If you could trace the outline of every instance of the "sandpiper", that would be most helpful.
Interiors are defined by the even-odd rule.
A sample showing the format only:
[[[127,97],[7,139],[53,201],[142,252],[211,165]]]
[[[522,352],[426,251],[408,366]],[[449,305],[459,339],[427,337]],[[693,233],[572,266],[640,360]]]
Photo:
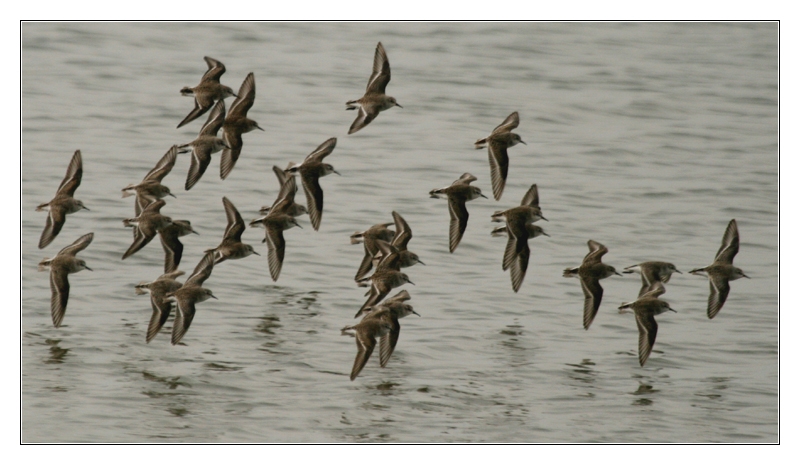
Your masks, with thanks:
[[[242,135],[255,129],[264,130],[255,121],[247,118],[247,113],[254,103],[255,97],[255,82],[254,75],[251,71],[246,77],[241,86],[237,97],[231,106],[227,116],[222,127],[223,135],[223,139],[228,147],[223,150],[220,163],[220,175],[221,179],[225,179],[229,175],[240,155],[243,146]]]
[[[346,102],[347,110],[351,110],[358,109],[358,115],[349,129],[348,134],[353,134],[370,123],[379,113],[395,106],[403,107],[397,103],[396,98],[385,95],[385,89],[391,78],[391,74],[389,62],[382,44],[379,42],[376,48],[373,66],[373,71],[370,77],[364,96],[357,100],[353,100]]]
[[[59,251],[54,258],[42,260],[37,267],[40,272],[48,268],[50,268],[51,306],[51,315],[53,323],[55,327],[60,327],[65,314],[69,296],[70,287],[68,279],[69,274],[78,272],[85,269],[93,270],[87,266],[85,261],[76,257],[77,253],[85,249],[92,241],[93,237],[93,233],[89,233],[79,238],[75,242]]]
[[[710,285],[707,313],[709,319],[713,319],[723,306],[728,296],[730,289],[729,281],[744,277],[749,278],[741,269],[733,266],[733,260],[739,249],[739,235],[736,220],[732,219],[729,223],[724,234],[721,246],[712,264],[703,268],[692,269],[689,273],[708,277]]]
[[[508,226],[497,227],[491,232],[492,236],[498,236],[508,234],[509,238],[504,256],[504,270],[510,268],[510,273],[513,291],[518,292],[526,273],[530,256],[530,250],[526,240],[543,235],[550,237],[542,228],[531,223],[525,223],[526,234],[524,242],[508,233]],[[506,257],[511,256],[510,262],[506,263]],[[517,251],[518,247],[521,250]]]
[[[224,206],[228,223],[221,244],[214,249],[205,250],[205,253],[214,253],[215,261],[215,265],[220,263],[228,259],[238,259],[246,257],[252,254],[259,255],[250,244],[242,244],[241,239],[242,234],[245,229],[244,221],[238,211],[232,203],[227,197],[223,197],[222,201]]]
[[[499,200],[503,192],[507,178],[509,162],[507,151],[508,148],[521,143],[526,145],[519,135],[511,132],[511,131],[519,126],[519,114],[515,111],[506,118],[500,125],[496,127],[488,137],[479,140],[475,142],[475,149],[482,149],[488,145],[488,150],[492,185],[494,198]]]
[[[642,282],[642,286],[639,292],[640,297],[646,293],[655,282],[660,282],[665,284],[669,282],[672,274],[676,272],[682,274],[672,263],[656,261],[649,261],[626,267],[622,272],[626,274],[637,272],[641,274]]]
[[[392,289],[399,287],[407,283],[414,284],[405,273],[387,268],[377,270],[369,277],[358,280],[359,286],[370,286],[370,290],[364,295],[369,297],[354,317],[356,318],[362,315],[368,307],[372,307],[382,300]]]
[[[392,214],[394,221],[396,233],[391,245],[397,248],[398,252],[397,261],[396,265],[387,262],[387,266],[391,267],[404,268],[412,266],[418,263],[425,265],[419,258],[418,255],[408,250],[407,246],[412,237],[412,232],[409,225],[401,215],[397,211],[393,211]]]
[[[167,203],[162,199],[149,204],[142,210],[141,214],[135,218],[127,219],[123,220],[123,224],[128,227],[133,227],[134,241],[122,257],[123,260],[137,252],[151,241],[155,237],[156,233],[172,224],[172,219],[166,216],[160,214],[160,209]]]
[[[175,271],[161,275],[158,279],[152,282],[142,282],[134,288],[137,295],[142,295],[149,292],[150,296],[152,311],[152,315],[148,325],[146,336],[146,343],[148,343],[153,339],[163,326],[167,320],[171,312],[172,306],[172,302],[166,298],[166,295],[174,292],[180,288],[182,284],[174,279],[186,273],[176,270]]]
[[[164,273],[173,273],[178,267],[182,257],[183,245],[178,238],[191,234],[199,234],[192,228],[191,223],[187,220],[173,220],[171,224],[159,231],[160,240],[165,254],[165,262]]]
[[[266,216],[257,219],[250,222],[251,227],[259,226],[265,228],[265,241],[268,247],[268,261],[271,277],[273,281],[277,281],[281,270],[285,252],[285,240],[283,235],[283,231],[296,226],[302,228],[293,216],[289,215],[274,207]]]
[[[190,326],[195,314],[195,304],[212,298],[217,299],[210,290],[202,287],[202,283],[210,276],[214,265],[214,259],[213,254],[207,252],[198,264],[192,274],[180,288],[166,295],[167,299],[174,300],[177,304],[177,310],[175,320],[173,324],[171,342],[174,345],[178,344],[181,340]]]
[[[189,190],[197,183],[204,173],[210,163],[212,154],[229,147],[225,141],[217,136],[218,131],[223,124],[225,117],[225,108],[223,100],[219,100],[209,115],[207,122],[201,129],[197,138],[192,142],[178,146],[179,153],[192,152],[190,167],[185,185],[185,190]]]
[[[382,223],[376,224],[364,231],[356,232],[350,236],[351,244],[357,244],[363,242],[365,255],[354,278],[357,281],[366,276],[372,268],[375,257],[379,252],[378,246],[376,242],[378,240],[389,242],[394,240],[395,232],[387,228],[395,223],[389,223]]]
[[[527,269],[530,252],[527,242],[529,238],[544,234],[541,229],[531,229],[527,226],[540,219],[548,220],[542,216],[539,204],[539,198],[537,185],[533,184],[523,197],[520,206],[503,211],[497,211],[492,216],[492,222],[506,222],[506,231],[509,235],[503,258],[502,267],[504,271],[511,267],[512,288],[517,292],[524,278]],[[536,235],[531,236],[530,231]]]
[[[220,62],[212,58],[206,56],[204,59],[208,65],[208,69],[201,79],[201,81],[195,88],[185,87],[179,92],[184,96],[194,96],[195,102],[195,107],[184,119],[177,127],[179,128],[200,116],[210,109],[215,101],[220,101],[227,97],[236,95],[231,88],[220,84],[219,80],[221,75],[225,72],[225,66]]]
[[[355,379],[368,361],[376,343],[376,339],[380,337],[380,366],[385,368],[397,344],[401,328],[398,320],[413,313],[419,316],[412,306],[403,302],[410,299],[408,292],[404,290],[382,304],[374,307],[370,307],[370,311],[359,324],[343,328],[341,333],[356,337],[358,351],[350,377],[351,381]]]
[[[677,312],[671,308],[668,302],[658,299],[665,291],[664,285],[656,280],[650,291],[640,296],[636,301],[622,304],[619,308],[619,313],[634,313],[639,333],[639,340],[638,349],[640,366],[644,365],[648,358],[655,342],[658,329],[657,323],[654,317],[667,311]]]
[[[613,267],[602,263],[601,258],[609,251],[605,246],[593,240],[589,240],[588,244],[590,251],[585,257],[582,263],[579,267],[565,269],[563,275],[565,277],[573,276],[579,278],[585,298],[584,305],[583,326],[587,331],[597,313],[602,299],[603,289],[600,285],[599,280],[603,279],[615,274],[621,276]]]
[[[77,212],[82,209],[90,210],[81,201],[73,198],[74,193],[81,183],[82,173],[82,158],[80,150],[76,150],[68,166],[66,174],[59,187],[55,196],[50,202],[41,204],[37,206],[36,211],[49,211],[45,227],[39,241],[38,248],[42,249],[51,243],[59,233],[65,223],[66,215]]]
[[[450,215],[449,242],[449,248],[452,254],[460,242],[466,228],[469,215],[465,205],[467,201],[475,199],[479,197],[487,198],[478,187],[469,185],[478,178],[468,173],[464,173],[459,179],[455,181],[449,186],[433,190],[429,193],[432,198],[441,198],[440,195],[447,195]]]
[[[289,174],[273,164],[273,170],[279,182],[280,190],[276,200],[271,206],[262,206],[259,212],[263,215],[266,215],[274,208],[280,209],[282,213],[295,217],[309,213],[304,205],[298,204],[294,201],[297,189],[295,177]],[[291,168],[292,164],[290,163],[287,169]]]
[[[154,168],[150,170],[141,182],[137,184],[131,184],[122,189],[122,197],[125,198],[134,195],[139,199],[145,199],[145,205],[169,195],[174,197],[169,188],[161,184],[164,177],[170,173],[176,161],[178,152],[178,145],[173,145],[158,162]]]
[[[285,171],[289,173],[299,173],[306,197],[308,210],[311,222],[314,230],[318,230],[320,225],[323,208],[323,192],[319,183],[319,178],[333,173],[340,174],[330,164],[322,163],[323,159],[331,153],[336,146],[337,138],[331,138],[324,142],[305,158],[303,162],[297,165],[293,165]]]

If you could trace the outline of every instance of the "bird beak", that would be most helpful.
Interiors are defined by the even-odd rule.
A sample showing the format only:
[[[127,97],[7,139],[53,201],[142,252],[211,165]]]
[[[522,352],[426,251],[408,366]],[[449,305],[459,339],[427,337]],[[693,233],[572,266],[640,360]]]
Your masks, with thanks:
[[[265,131],[264,129],[257,125],[255,127],[260,130]]]
[[[518,142],[525,144],[523,145],[527,145],[524,141],[520,139],[520,141]]]
[[[211,297],[217,300],[218,300],[218,298],[212,294],[209,294],[210,296]]]
[[[91,211],[91,210],[84,206],[81,208],[88,210],[86,211]]]
[[[416,315],[420,317],[422,316],[415,311],[413,309],[411,312]]]
[[[678,274],[682,274],[682,272],[680,272],[680,271],[676,269],[675,272],[680,273]]]
[[[260,254],[254,251],[253,252],[253,253],[259,256],[260,256]]]
[[[484,198],[488,199],[488,197],[481,193],[480,196]]]
[[[414,285],[416,284],[410,281],[407,282],[413,285]]]
[[[542,216],[541,219],[545,220],[543,221],[548,221],[548,222],[550,221],[546,218]]]
[[[198,235],[200,234],[196,231],[192,229],[191,232],[192,233]]]
[[[337,172],[339,171],[333,170],[334,173],[341,176],[341,173]]]
[[[417,260],[419,261],[417,262],[426,266],[426,264],[420,260],[418,258]]]
[[[744,274],[742,274],[742,276],[747,278],[750,279],[752,279],[750,277]]]
[[[619,276],[623,276],[621,274],[615,271],[614,270],[614,274],[618,275]]]
[[[170,193],[166,194],[174,198],[177,198],[174,194]]]
[[[399,103],[395,103],[395,106],[402,108],[403,108]]]
[[[87,266],[85,266],[85,270],[86,269],[90,271],[94,271],[92,269]]]
[[[545,232],[542,232],[542,234],[548,237],[552,237],[550,235]]]

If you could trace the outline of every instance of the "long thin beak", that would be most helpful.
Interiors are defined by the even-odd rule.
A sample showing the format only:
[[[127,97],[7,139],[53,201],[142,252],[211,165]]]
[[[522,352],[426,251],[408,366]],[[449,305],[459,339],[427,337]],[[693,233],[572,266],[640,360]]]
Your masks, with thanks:
[[[85,270],[86,269],[90,271],[94,271],[92,269],[87,266],[85,266]]]
[[[407,282],[413,285],[414,285],[416,284],[410,281]]]
[[[84,207],[81,208],[88,210],[86,211],[91,211],[91,210],[84,206]]]
[[[545,220],[543,221],[548,221],[548,222],[550,221],[546,218],[542,216],[541,219]]]
[[[420,260],[418,258],[417,260],[419,261],[417,262],[426,266],[426,264]]]
[[[264,129],[257,125],[256,124],[256,128],[260,130],[265,131]]]
[[[209,294],[209,296],[217,300],[218,300],[218,298],[212,294]]]
[[[253,252],[253,253],[259,256],[260,256],[260,254],[254,251]]]
[[[680,273],[678,274],[683,274],[683,273],[676,269],[675,272]]]
[[[623,276],[621,274],[615,271],[614,270],[614,274],[618,275],[619,276]]]
[[[197,231],[193,230],[191,230],[191,233],[193,233],[197,235],[199,235],[199,233]]]
[[[552,237],[550,235],[544,232],[542,232],[542,234],[548,237]]]
[[[399,103],[395,103],[395,106],[402,108],[403,108]]]
[[[170,193],[166,194],[174,198],[177,198],[174,194]]]
[[[337,172],[339,171],[333,170],[334,173],[341,176],[341,173]]]
[[[416,315],[421,317],[421,315],[417,313],[418,312],[412,310],[412,313]]]
[[[752,279],[750,277],[744,274],[742,276],[747,278],[750,279]]]
[[[481,193],[480,196],[484,198],[488,198],[487,199],[489,198]]]
[[[520,139],[520,141],[518,142],[525,144],[523,145],[527,145],[524,141]]]

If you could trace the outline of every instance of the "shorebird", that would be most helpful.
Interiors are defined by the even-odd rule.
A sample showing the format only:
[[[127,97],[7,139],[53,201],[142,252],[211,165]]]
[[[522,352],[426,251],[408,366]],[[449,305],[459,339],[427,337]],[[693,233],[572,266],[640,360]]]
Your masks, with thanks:
[[[254,75],[251,71],[247,76],[241,86],[237,97],[231,106],[222,128],[224,141],[227,146],[222,153],[220,164],[220,176],[223,180],[229,175],[240,155],[243,146],[242,135],[255,129],[263,130],[256,121],[247,118],[247,113],[255,101],[255,82]]]
[[[585,257],[582,263],[579,267],[564,269],[563,277],[568,277],[572,276],[577,277],[580,281],[585,298],[584,303],[583,326],[587,331],[597,313],[602,299],[603,291],[599,281],[615,274],[621,276],[613,267],[602,263],[601,258],[609,251],[605,246],[593,240],[589,240],[588,244],[590,251]]]
[[[186,220],[173,220],[171,224],[159,231],[160,240],[165,254],[165,264],[164,273],[173,273],[178,267],[182,257],[183,245],[178,238],[191,234],[198,234],[192,227],[190,222]]]
[[[547,220],[542,214],[539,204],[538,186],[534,183],[525,194],[519,206],[503,211],[495,212],[492,216],[492,222],[506,222],[506,227],[504,231],[508,233],[508,239],[503,258],[502,266],[504,271],[511,267],[511,273],[512,287],[516,293],[519,289],[527,269],[530,252],[527,240],[542,234],[547,235],[541,228],[533,227],[532,223],[541,219]],[[502,228],[493,230],[492,235],[498,235]]]
[[[358,281],[359,286],[370,287],[365,296],[368,296],[368,300],[364,303],[355,316],[356,318],[362,315],[368,307],[372,307],[382,300],[392,289],[399,287],[407,283],[414,284],[405,273],[387,268],[377,269],[370,277],[364,278]]]
[[[162,199],[149,204],[141,212],[136,218],[127,219],[123,220],[123,224],[128,227],[133,227],[134,241],[122,257],[123,260],[137,252],[151,241],[155,237],[156,233],[172,224],[172,219],[166,216],[160,214],[160,209],[167,203]]]
[[[448,201],[450,216],[449,241],[449,248],[452,254],[460,242],[467,226],[469,215],[465,205],[467,201],[475,199],[479,197],[487,198],[478,187],[469,185],[478,178],[468,173],[464,173],[459,179],[455,181],[449,186],[433,190],[429,193],[432,198],[441,198],[440,195],[446,195]]]
[[[181,287],[174,291],[166,294],[167,298],[177,303],[177,310],[175,320],[173,324],[171,342],[174,345],[178,344],[181,340],[190,326],[195,314],[195,304],[212,298],[217,299],[210,290],[202,287],[203,282],[209,277],[213,269],[214,263],[214,259],[213,254],[207,252],[198,264],[192,274]]]
[[[54,258],[42,260],[37,267],[40,272],[50,268],[51,306],[51,315],[53,323],[55,327],[60,327],[65,314],[69,296],[70,286],[68,279],[69,274],[78,272],[85,269],[93,270],[86,265],[85,261],[76,257],[77,253],[85,249],[93,241],[93,233],[89,233],[79,238],[75,242],[59,251]]]
[[[639,333],[639,340],[638,349],[640,366],[643,366],[649,357],[656,339],[658,328],[657,322],[654,317],[667,311],[677,312],[671,308],[668,302],[659,299],[657,298],[665,292],[665,288],[661,282],[656,281],[650,290],[639,297],[636,301],[622,304],[619,308],[619,313],[634,313]]]
[[[173,145],[158,162],[154,168],[150,170],[141,182],[137,184],[130,184],[126,187],[122,189],[122,199],[134,195],[135,195],[138,201],[146,203],[145,205],[162,198],[168,195],[174,197],[169,188],[161,184],[164,177],[170,173],[176,161],[178,152],[178,145]]]
[[[162,275],[153,282],[142,282],[134,288],[137,295],[150,294],[151,305],[152,309],[152,315],[148,325],[146,336],[146,343],[148,343],[156,336],[167,320],[172,310],[172,301],[168,300],[166,295],[174,292],[180,288],[182,284],[174,279],[186,273],[177,270]]]
[[[241,242],[241,236],[245,229],[244,221],[238,211],[232,203],[226,196],[222,199],[228,223],[221,244],[213,249],[206,250],[205,253],[213,253],[215,258],[215,265],[220,263],[228,259],[238,259],[246,257],[252,254],[259,255],[252,246]]]
[[[59,187],[55,196],[50,202],[41,204],[37,206],[36,211],[49,211],[45,227],[39,241],[38,248],[42,249],[51,243],[59,233],[64,225],[67,214],[74,213],[83,209],[90,210],[84,206],[82,201],[73,198],[74,193],[81,183],[82,173],[82,158],[80,150],[76,150],[68,166],[66,174]]]
[[[229,147],[225,141],[217,136],[218,131],[222,127],[225,117],[225,108],[223,100],[219,100],[210,114],[206,123],[201,129],[197,138],[192,142],[178,146],[179,153],[192,152],[190,167],[185,185],[185,190],[190,190],[199,180],[205,172],[210,163],[212,154]]]
[[[308,210],[311,222],[314,230],[318,230],[320,225],[323,208],[323,192],[319,183],[319,178],[332,173],[340,174],[330,164],[322,163],[323,159],[331,153],[336,146],[337,138],[330,138],[319,146],[311,153],[306,157],[302,163],[295,165],[294,164],[286,170],[289,173],[299,173],[306,197]]]
[[[654,283],[660,282],[665,284],[669,282],[672,274],[676,272],[682,274],[672,263],[656,261],[649,261],[627,267],[622,272],[626,274],[637,272],[641,274],[642,284],[639,293],[640,297],[646,293]]]
[[[391,78],[391,74],[389,62],[385,51],[380,41],[376,48],[373,66],[373,71],[368,82],[365,94],[359,99],[346,102],[347,110],[351,110],[358,109],[358,115],[349,129],[348,134],[353,134],[370,123],[379,113],[395,106],[403,107],[397,103],[396,98],[385,95],[385,89]]]
[[[527,270],[530,256],[530,250],[526,240],[537,237],[541,235],[550,236],[542,228],[531,223],[525,223],[526,230],[524,243],[521,243],[521,238],[517,238],[508,233],[508,226],[496,227],[492,232],[492,236],[498,236],[508,234],[509,237],[504,256],[504,270],[510,268],[510,274],[512,285],[514,292],[518,292]],[[511,261],[506,265],[506,258],[510,253],[512,257]],[[517,252],[517,248],[521,249]]]
[[[511,131],[519,126],[519,114],[515,111],[506,118],[500,125],[496,127],[488,137],[479,140],[475,142],[475,149],[481,149],[488,146],[491,179],[492,183],[493,193],[495,200],[499,200],[503,192],[507,178],[509,162],[507,151],[508,148],[521,143],[526,145],[519,135],[511,132]]]
[[[250,222],[250,227],[263,227],[265,230],[265,241],[268,247],[268,261],[271,277],[273,281],[277,281],[280,274],[285,253],[285,240],[282,232],[295,226],[301,227],[294,217],[285,213],[280,209],[273,207],[267,215]]]
[[[395,236],[395,232],[387,228],[393,224],[392,222],[375,224],[365,231],[356,232],[350,236],[351,244],[357,244],[363,242],[365,255],[359,267],[354,279],[357,281],[366,276],[372,268],[375,257],[379,252],[378,246],[376,241],[379,240],[389,242],[393,240]]]
[[[730,289],[729,281],[735,280],[744,277],[749,278],[741,269],[733,266],[733,260],[739,249],[739,234],[736,220],[732,219],[729,223],[724,234],[721,246],[712,264],[703,268],[692,269],[689,273],[708,277],[710,288],[707,313],[709,319],[713,319],[723,306],[728,296]]]
[[[296,182],[294,177],[278,167],[273,165],[273,170],[279,182],[280,190],[275,202],[270,206],[262,206],[259,212],[263,215],[267,215],[273,208],[278,208],[284,213],[294,217],[300,216],[309,212],[304,205],[298,204],[294,201],[297,190]],[[292,164],[290,163],[287,169],[291,168]]]
[[[403,302],[410,299],[408,292],[404,290],[382,304],[374,307],[370,307],[370,311],[359,324],[342,328],[342,335],[348,335],[355,336],[358,350],[350,377],[351,382],[356,378],[367,362],[379,338],[380,338],[380,366],[385,368],[399,340],[400,328],[399,319],[411,314],[419,315],[412,306]]]
[[[185,87],[179,92],[184,96],[194,96],[195,104],[194,109],[178,124],[177,129],[197,118],[206,112],[211,108],[215,101],[220,101],[227,97],[236,95],[231,88],[230,88],[219,83],[220,76],[225,72],[225,66],[220,62],[212,58],[206,56],[204,59],[208,65],[208,69],[201,79],[200,83],[195,88]]]

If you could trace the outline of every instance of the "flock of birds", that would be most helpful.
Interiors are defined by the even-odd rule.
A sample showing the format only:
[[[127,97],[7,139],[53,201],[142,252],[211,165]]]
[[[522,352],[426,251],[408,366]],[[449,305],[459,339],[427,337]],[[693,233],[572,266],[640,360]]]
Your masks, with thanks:
[[[139,294],[150,293],[152,312],[146,335],[148,343],[157,335],[176,306],[170,343],[180,344],[194,318],[196,304],[216,297],[203,285],[216,265],[230,259],[240,259],[258,252],[240,240],[246,225],[237,209],[226,196],[222,200],[228,223],[220,245],[207,251],[184,284],[176,280],[185,272],[177,270],[184,250],[179,238],[195,232],[189,221],[170,218],[160,213],[167,196],[175,196],[161,182],[173,168],[179,154],[191,151],[191,162],[184,189],[188,191],[202,178],[214,153],[221,151],[220,176],[224,180],[231,172],[243,149],[242,134],[262,128],[246,116],[255,99],[255,76],[249,73],[237,93],[219,82],[226,66],[214,59],[205,57],[208,68],[197,87],[183,87],[180,94],[194,97],[195,107],[179,124],[178,129],[211,110],[195,141],[171,147],[141,182],[122,188],[122,197],[135,196],[135,216],[122,222],[133,229],[133,243],[122,256],[123,260],[139,251],[159,235],[165,255],[164,273],[157,280],[138,284],[134,290]],[[354,279],[359,286],[367,287],[366,300],[354,317],[362,317],[360,323],[342,328],[342,333],[354,336],[358,350],[349,379],[355,379],[368,361],[376,345],[380,343],[380,366],[385,367],[398,341],[400,329],[399,319],[412,314],[420,315],[406,302],[412,297],[405,289],[385,300],[390,291],[412,281],[400,270],[424,262],[407,248],[413,232],[399,212],[392,211],[393,222],[380,223],[350,236],[352,244],[363,243],[364,257]],[[286,247],[284,231],[300,225],[297,218],[308,213],[314,231],[320,228],[323,210],[323,193],[318,178],[338,172],[323,160],[334,151],[337,139],[330,137],[298,164],[290,162],[286,169],[272,167],[281,188],[274,204],[260,208],[263,216],[248,223],[252,227],[264,227],[270,275],[274,282],[279,278]],[[506,224],[491,231],[493,236],[509,236],[502,260],[502,270],[509,270],[513,292],[520,290],[530,258],[529,239],[548,234],[533,222],[543,219],[537,186],[533,183],[518,206],[492,214],[492,221]],[[672,263],[651,261],[627,267],[623,273],[641,273],[642,286],[637,299],[619,307],[620,313],[634,312],[639,332],[639,363],[644,365],[652,350],[658,327],[654,316],[673,310],[661,297],[673,273],[680,273]],[[729,281],[748,276],[732,264],[739,247],[739,235],[736,220],[731,220],[724,234],[722,244],[712,264],[689,272],[708,276],[710,286],[707,313],[713,319],[724,305],[730,290]],[[51,314],[55,328],[62,324],[69,296],[68,274],[91,268],[76,255],[91,244],[93,233],[86,234],[39,265],[39,271],[50,268]],[[384,92],[392,74],[384,47],[378,42],[372,72],[363,98],[346,102],[346,110],[359,110],[347,134],[353,134],[366,126],[381,112],[400,104]],[[81,152],[76,150],[54,198],[36,209],[49,211],[38,248],[46,247],[58,236],[68,215],[88,208],[73,196],[80,184],[83,170]],[[597,241],[588,240],[589,252],[579,267],[565,269],[563,276],[579,278],[584,295],[583,327],[588,330],[599,309],[603,293],[599,280],[620,273],[600,260],[609,250]],[[486,137],[475,142],[475,148],[487,148],[494,200],[501,200],[509,170],[508,148],[524,142],[513,130],[519,126],[519,114],[514,111]],[[478,178],[466,172],[449,186],[429,191],[432,198],[447,198],[450,213],[449,252],[454,253],[466,229],[469,216],[465,202],[485,196],[472,182]],[[300,178],[306,197],[305,205],[295,203],[296,175]],[[236,98],[226,114],[224,98]]]

